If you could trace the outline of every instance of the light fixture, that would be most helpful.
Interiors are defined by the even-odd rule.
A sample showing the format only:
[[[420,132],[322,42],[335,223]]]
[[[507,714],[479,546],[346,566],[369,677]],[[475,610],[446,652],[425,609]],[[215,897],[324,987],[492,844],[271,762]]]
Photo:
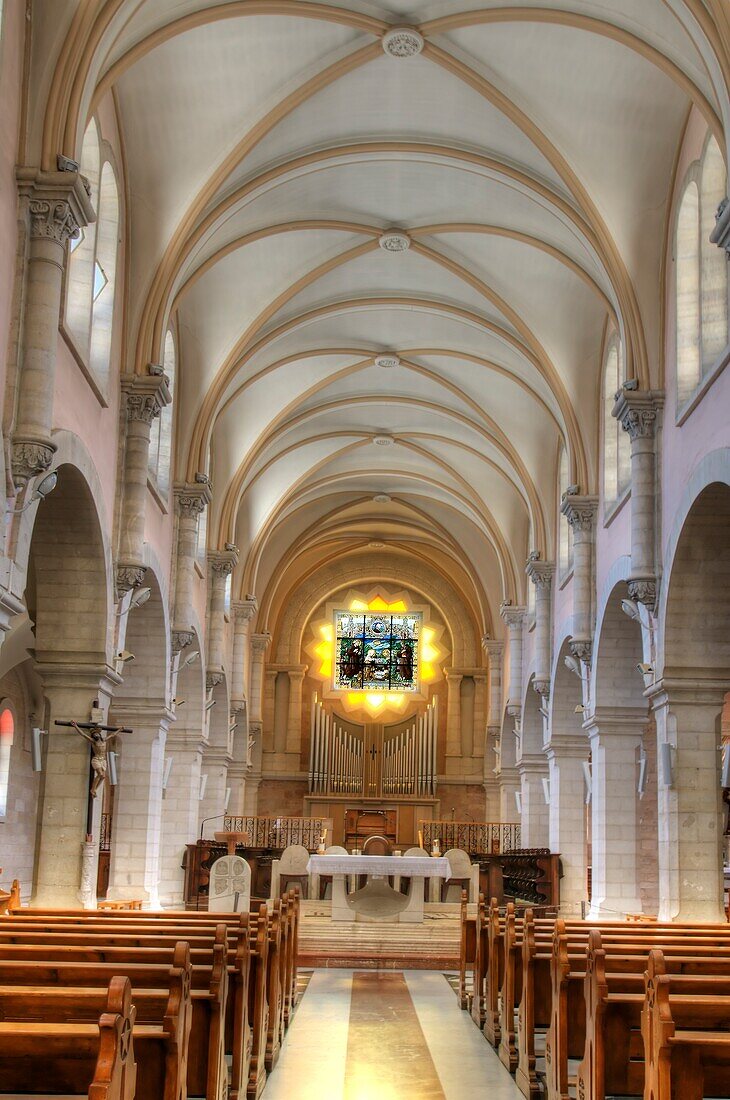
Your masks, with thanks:
[[[385,542],[369,542],[368,545],[371,550],[382,550],[385,545]]]
[[[174,762],[174,758],[170,756],[165,758],[164,765],[164,769],[162,783],[162,790],[166,792],[169,783]]]
[[[374,362],[377,367],[384,369],[392,369],[398,367],[401,361],[399,357],[395,355],[386,354],[382,354],[375,357]]]
[[[147,587],[143,587],[136,590],[133,594],[127,609],[125,610],[130,611],[138,608],[145,604],[151,597],[151,588]],[[117,613],[117,617],[121,616],[125,611],[121,610]]]
[[[583,768],[586,791],[585,803],[586,805],[590,804],[592,797],[592,788],[593,790],[591,767],[589,761],[583,761]]]
[[[393,27],[384,34],[381,41],[384,52],[389,56],[398,60],[407,59],[416,56],[422,52],[424,45],[424,38],[418,31],[411,27]]]
[[[380,504],[386,504],[391,502],[391,498],[388,494],[380,493],[373,496],[373,501]]]
[[[636,666],[637,670],[644,676],[652,675],[654,672],[653,665],[639,662]]]
[[[184,660],[180,663],[178,671],[181,671],[191,665],[199,656],[199,651],[194,650],[186,656]]]
[[[621,600],[621,608],[628,617],[635,621],[640,622],[640,617],[639,606],[637,602],[631,599],[626,598]]]
[[[217,700],[213,699],[206,701],[205,708],[206,713],[210,711],[216,704]]]
[[[48,732],[37,727],[33,727],[31,731],[31,756],[32,770],[35,772],[42,772],[42,758],[41,737]]]
[[[231,788],[227,787],[225,790],[224,805],[224,811],[227,811],[229,807],[231,792]]]
[[[730,744],[721,745],[722,757],[721,785],[724,790],[730,788]]]
[[[541,715],[545,720],[549,720],[549,713],[545,706],[544,702],[542,702],[539,709]]]
[[[111,786],[116,786],[118,782],[117,765],[117,753],[111,750],[107,752],[109,781]]]
[[[372,441],[377,446],[385,447],[393,445],[395,441],[391,435],[381,434],[373,436]]]
[[[173,698],[171,702],[173,708],[181,707],[181,706],[185,705],[186,700],[183,699]]]
[[[125,663],[135,659],[135,655],[129,651],[123,650],[116,654],[115,658],[116,662]]]
[[[585,708],[583,705],[579,704],[574,708],[574,713],[578,714],[582,714],[585,712]]]
[[[670,788],[674,786],[673,751],[673,746],[667,742],[659,744],[659,772],[661,780],[663,786]]]
[[[515,791],[514,794],[517,812],[520,816],[522,813],[522,807],[521,794],[519,791]]]
[[[406,233],[396,230],[384,232],[379,239],[379,244],[380,248],[387,252],[394,253],[401,253],[407,251],[410,247],[411,242],[409,237]]]
[[[54,471],[45,475],[35,487],[28,501],[21,508],[8,510],[8,514],[13,515],[22,513],[34,503],[39,500],[43,500],[55,489],[58,479],[58,473]]]
[[[639,761],[639,774],[637,788],[637,792],[640,799],[643,797],[647,785],[648,775],[648,762],[646,754],[642,751]]]
[[[576,658],[571,655],[566,655],[564,658],[564,663],[566,667],[576,675],[579,679],[583,680],[583,678],[580,662]]]
[[[57,169],[61,172],[78,172],[80,169],[80,164],[75,160],[62,154],[57,154]]]

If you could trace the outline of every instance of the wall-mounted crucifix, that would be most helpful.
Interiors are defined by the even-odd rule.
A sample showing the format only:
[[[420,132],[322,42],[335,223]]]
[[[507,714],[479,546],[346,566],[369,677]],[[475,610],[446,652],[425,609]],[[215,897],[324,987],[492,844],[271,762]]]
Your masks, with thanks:
[[[95,798],[99,788],[103,783],[108,771],[108,744],[116,738],[120,733],[133,733],[132,729],[124,727],[115,727],[103,725],[94,722],[80,723],[73,721],[54,721],[56,726],[73,728],[82,737],[90,743],[91,751],[91,768],[93,772],[93,778],[90,789],[90,798]]]

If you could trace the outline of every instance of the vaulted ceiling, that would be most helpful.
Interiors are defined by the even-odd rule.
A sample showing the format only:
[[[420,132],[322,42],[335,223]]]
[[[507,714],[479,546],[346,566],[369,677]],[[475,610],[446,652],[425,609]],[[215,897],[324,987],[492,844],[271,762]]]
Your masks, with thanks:
[[[366,3],[338,5],[300,0],[42,0],[34,48],[35,80],[60,104],[31,137],[46,158],[57,147],[76,152],[89,113],[113,90],[124,147],[131,264],[125,325],[130,370],[159,360],[166,327],[176,315],[178,339],[176,474],[179,481],[207,469],[216,489],[208,529],[211,546],[234,540],[241,550],[240,590],[263,593],[283,568],[306,571],[317,560],[380,541],[469,577],[484,625],[504,595],[521,599],[527,550],[554,556],[558,451],[562,439],[569,450],[572,480],[586,493],[597,490],[599,386],[606,331],[615,324],[624,340],[628,373],[645,386],[659,383],[662,363],[660,273],[666,241],[666,211],[678,146],[691,106],[700,111],[720,140],[727,93],[712,35],[725,17],[713,0],[563,0],[559,10],[543,0],[518,5],[504,0],[394,0],[388,10]],[[418,28],[424,48],[405,57],[410,40],[386,35],[397,26]]]

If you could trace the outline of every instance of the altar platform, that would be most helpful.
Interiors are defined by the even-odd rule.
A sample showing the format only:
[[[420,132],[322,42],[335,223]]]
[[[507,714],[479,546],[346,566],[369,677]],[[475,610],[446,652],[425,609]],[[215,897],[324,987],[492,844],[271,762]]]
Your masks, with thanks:
[[[301,903],[298,962],[301,968],[330,967],[395,970],[401,969],[450,971],[459,969],[460,904],[425,904],[423,924],[370,923],[333,923],[331,912],[332,904],[330,900],[317,901],[304,899]],[[475,911],[477,907],[469,906],[469,912]]]

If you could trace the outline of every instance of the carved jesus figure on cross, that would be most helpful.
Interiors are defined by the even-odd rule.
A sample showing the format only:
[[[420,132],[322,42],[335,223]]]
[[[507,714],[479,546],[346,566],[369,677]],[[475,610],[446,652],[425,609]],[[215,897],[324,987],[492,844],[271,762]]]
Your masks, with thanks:
[[[103,783],[108,771],[108,744],[122,733],[132,733],[131,728],[104,726],[97,723],[84,723],[55,721],[56,726],[70,727],[90,743],[92,755],[91,760],[91,765],[94,775],[90,790],[91,797],[95,798],[99,788]]]

